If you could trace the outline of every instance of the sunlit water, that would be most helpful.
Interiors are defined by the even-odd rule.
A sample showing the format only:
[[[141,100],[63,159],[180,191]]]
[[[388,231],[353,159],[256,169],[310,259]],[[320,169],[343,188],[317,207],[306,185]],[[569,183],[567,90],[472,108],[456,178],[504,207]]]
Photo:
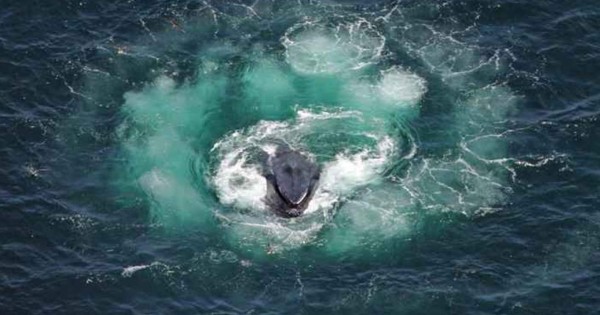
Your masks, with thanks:
[[[561,97],[558,89],[548,88],[562,79],[550,76],[554,62],[551,45],[520,37],[510,13],[526,9],[506,3],[403,2],[261,1],[250,2],[182,2],[147,5],[128,3],[97,6],[83,1],[67,9],[82,15],[66,19],[67,30],[98,32],[79,35],[86,44],[49,58],[47,88],[22,93],[21,101],[42,95],[62,106],[22,109],[19,115],[37,117],[42,138],[26,145],[35,157],[19,158],[20,146],[9,149],[11,162],[25,162],[20,171],[31,187],[19,193],[5,189],[7,211],[17,206],[23,214],[10,216],[34,244],[10,236],[4,246],[7,273],[0,308],[27,313],[46,307],[48,313],[80,313],[84,309],[104,313],[132,312],[187,313],[221,312],[446,314],[451,313],[553,313],[552,296],[576,299],[563,313],[588,313],[598,307],[598,214],[591,208],[597,173],[578,173],[577,167],[599,161],[596,157],[574,161],[593,149],[576,147],[595,134],[595,96],[586,97],[571,110],[544,103]],[[266,183],[261,174],[260,152],[272,152],[282,144],[311,156],[322,168],[320,184],[304,215],[293,219],[279,218],[265,204]],[[565,100],[595,93],[599,87],[580,72],[581,85],[564,91]],[[552,20],[558,30],[563,18],[582,19],[580,32],[598,27],[583,12]],[[50,291],[69,286],[62,298],[34,292],[38,285]],[[95,17],[119,24],[118,31],[95,21]],[[27,138],[26,129],[13,129],[13,136]],[[590,65],[598,61],[598,54],[586,53]],[[31,214],[33,226],[19,221]],[[557,129],[567,131],[565,135],[548,136]],[[580,44],[599,41],[591,35]],[[20,273],[30,277],[23,283],[18,281]],[[590,292],[577,297],[580,287]],[[580,142],[563,150],[566,142]],[[24,306],[33,298],[35,307]]]

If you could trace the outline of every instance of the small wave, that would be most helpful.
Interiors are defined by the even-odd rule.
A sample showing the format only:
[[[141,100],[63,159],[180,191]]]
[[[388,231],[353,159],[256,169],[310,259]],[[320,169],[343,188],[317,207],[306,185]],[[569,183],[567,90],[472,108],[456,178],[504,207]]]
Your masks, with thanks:
[[[126,267],[123,270],[121,274],[122,277],[128,278],[132,276],[135,272],[146,269],[152,266],[149,264],[147,265],[138,265]]]

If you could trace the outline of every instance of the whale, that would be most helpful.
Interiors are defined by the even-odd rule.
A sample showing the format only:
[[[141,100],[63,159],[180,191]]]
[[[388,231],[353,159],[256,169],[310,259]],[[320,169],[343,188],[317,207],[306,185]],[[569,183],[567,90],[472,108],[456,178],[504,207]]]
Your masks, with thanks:
[[[283,146],[278,148],[275,152],[267,157],[263,174],[266,180],[267,190],[264,200],[266,205],[276,214],[282,217],[289,218],[297,217],[303,214],[310,202],[318,186],[321,170],[317,163],[307,155],[299,151]]]

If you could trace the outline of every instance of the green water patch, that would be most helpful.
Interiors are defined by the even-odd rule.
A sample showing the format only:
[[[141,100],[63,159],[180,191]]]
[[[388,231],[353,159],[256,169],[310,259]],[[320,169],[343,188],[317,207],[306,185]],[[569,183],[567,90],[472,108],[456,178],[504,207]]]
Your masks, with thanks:
[[[394,241],[409,238],[424,219],[454,213],[470,218],[500,210],[510,194],[510,181],[514,175],[508,155],[504,122],[519,102],[508,87],[496,79],[506,70],[501,55],[484,56],[474,47],[453,39],[432,27],[401,20],[401,29],[382,23],[388,16],[353,16],[343,19],[324,15],[290,22],[279,31],[266,38],[264,33],[228,34],[228,39],[204,37],[182,78],[165,62],[130,64],[118,67],[119,78],[136,76],[130,73],[144,72],[140,67],[152,66],[143,77],[146,84],[126,85],[108,79],[96,80],[98,73],[88,75],[87,89],[105,89],[108,95],[119,94],[118,122],[113,135],[123,159],[113,167],[114,184],[119,191],[133,192],[147,203],[150,220],[172,230],[199,230],[217,235],[235,250],[255,256],[282,255],[306,248],[336,256],[358,251],[382,251]],[[280,144],[303,152],[318,162],[322,169],[321,183],[304,216],[291,220],[278,217],[265,205],[266,182],[261,172],[261,155],[274,152]],[[392,47],[387,43],[398,29],[402,30],[405,41]],[[428,149],[430,132],[441,136],[435,150]],[[434,130],[417,129],[413,125],[416,120]],[[429,95],[448,95],[442,104]],[[174,44],[164,33],[156,39]],[[429,34],[429,41],[414,34]],[[442,124],[429,118],[444,117]],[[256,41],[249,45],[248,36]]]

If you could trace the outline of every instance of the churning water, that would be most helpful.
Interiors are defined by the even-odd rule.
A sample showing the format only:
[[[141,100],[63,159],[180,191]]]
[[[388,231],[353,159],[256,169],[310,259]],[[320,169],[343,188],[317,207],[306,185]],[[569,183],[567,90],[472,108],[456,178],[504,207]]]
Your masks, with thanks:
[[[55,4],[11,4],[0,11],[0,55],[4,141],[3,203],[0,309],[10,313],[390,313],[397,314],[500,313],[592,313],[600,308],[599,218],[596,200],[598,177],[596,146],[598,92],[598,11],[591,2],[534,4],[523,1],[252,1],[68,2],[64,8]],[[266,181],[261,174],[260,156],[283,144],[311,156],[322,168],[321,182],[304,216],[292,219],[280,218],[265,206]]]

